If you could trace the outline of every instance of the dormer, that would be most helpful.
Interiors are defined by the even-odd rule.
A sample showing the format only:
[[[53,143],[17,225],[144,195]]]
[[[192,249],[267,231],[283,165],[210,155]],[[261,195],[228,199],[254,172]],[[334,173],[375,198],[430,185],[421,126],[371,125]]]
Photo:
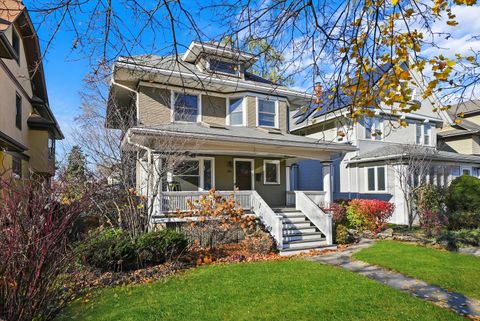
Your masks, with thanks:
[[[194,64],[200,71],[217,75],[240,78],[244,79],[244,73],[256,60],[254,55],[241,51],[230,46],[214,42],[206,43],[197,42],[193,41],[183,56],[183,61]]]

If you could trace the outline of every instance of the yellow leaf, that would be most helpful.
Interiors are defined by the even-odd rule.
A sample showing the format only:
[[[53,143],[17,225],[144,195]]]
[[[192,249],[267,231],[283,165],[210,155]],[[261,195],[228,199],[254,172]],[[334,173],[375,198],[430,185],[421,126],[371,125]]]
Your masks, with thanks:
[[[394,6],[398,4],[399,2],[399,0],[391,0],[392,5]]]

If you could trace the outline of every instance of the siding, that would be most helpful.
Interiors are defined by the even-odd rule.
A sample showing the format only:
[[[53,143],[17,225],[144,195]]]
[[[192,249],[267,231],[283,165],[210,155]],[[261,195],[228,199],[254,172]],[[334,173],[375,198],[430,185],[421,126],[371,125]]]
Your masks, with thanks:
[[[246,106],[247,108],[247,127],[256,127],[256,97],[248,96],[244,98],[247,100]]]
[[[170,92],[169,90],[150,87],[145,87],[141,86],[139,90],[139,118],[140,124],[145,125],[154,125],[170,123],[171,119],[170,102]]]
[[[226,123],[226,98],[206,95],[202,95],[202,121],[208,123],[214,124],[225,125]]]

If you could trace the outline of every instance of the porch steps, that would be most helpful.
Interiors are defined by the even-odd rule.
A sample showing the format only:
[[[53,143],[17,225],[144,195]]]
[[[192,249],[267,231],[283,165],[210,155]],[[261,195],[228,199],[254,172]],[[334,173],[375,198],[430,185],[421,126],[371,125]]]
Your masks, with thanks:
[[[274,212],[283,217],[283,248],[279,250],[281,255],[290,255],[315,250],[335,248],[337,247],[328,244],[325,237],[310,221],[302,212],[293,208],[273,208]]]

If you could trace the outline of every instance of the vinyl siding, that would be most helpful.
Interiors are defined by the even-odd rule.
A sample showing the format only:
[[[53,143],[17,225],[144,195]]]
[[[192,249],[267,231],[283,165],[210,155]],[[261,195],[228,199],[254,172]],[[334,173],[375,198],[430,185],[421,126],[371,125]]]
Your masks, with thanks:
[[[139,121],[141,125],[154,125],[170,123],[171,119],[170,100],[171,98],[169,90],[151,87],[140,87],[139,92],[139,105],[138,109],[139,113]]]
[[[207,95],[202,95],[202,121],[206,123],[212,124],[225,125],[226,123],[226,98]]]

